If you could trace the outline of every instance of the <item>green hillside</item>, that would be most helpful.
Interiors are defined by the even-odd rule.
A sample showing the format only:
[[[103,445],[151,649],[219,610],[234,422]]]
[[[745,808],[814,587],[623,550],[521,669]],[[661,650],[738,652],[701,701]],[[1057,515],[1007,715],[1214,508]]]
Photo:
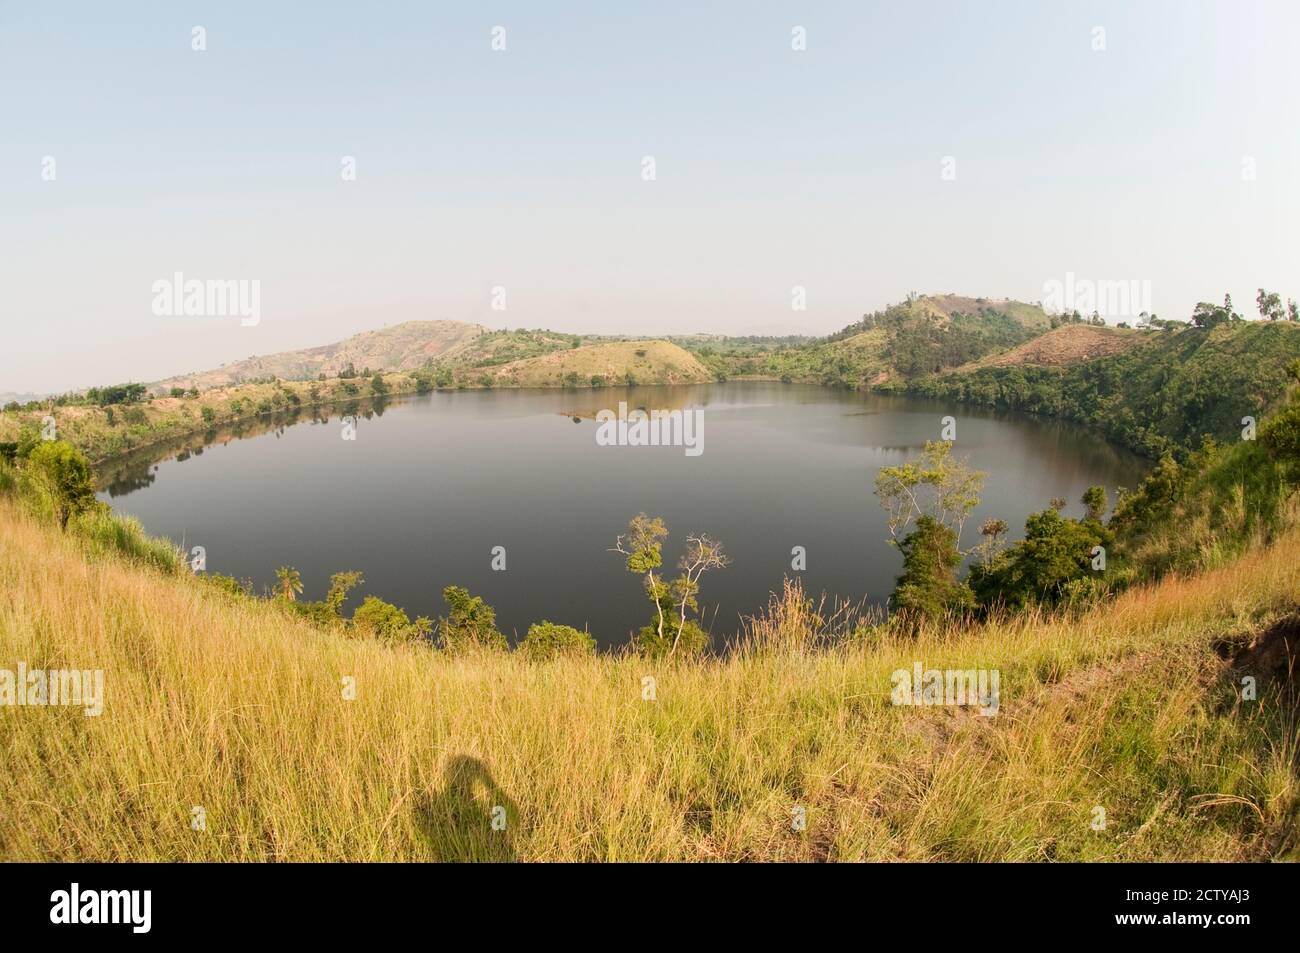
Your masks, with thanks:
[[[902,389],[914,395],[996,406],[1079,421],[1144,454],[1156,457],[1168,450],[1190,451],[1207,434],[1223,442],[1240,438],[1243,416],[1260,417],[1285,392],[1288,365],[1300,358],[1300,325],[1289,322],[1236,322],[1208,329],[1194,328],[1148,333],[1140,346],[1066,367],[1028,365],[980,367],[931,376],[906,384]]]
[[[859,321],[825,338],[804,340],[748,338],[722,340],[677,339],[719,378],[762,378],[856,388],[882,385],[965,364],[1026,342],[1051,328],[1051,318],[1037,306],[1003,299],[968,298],[954,295],[919,296],[867,315]]]

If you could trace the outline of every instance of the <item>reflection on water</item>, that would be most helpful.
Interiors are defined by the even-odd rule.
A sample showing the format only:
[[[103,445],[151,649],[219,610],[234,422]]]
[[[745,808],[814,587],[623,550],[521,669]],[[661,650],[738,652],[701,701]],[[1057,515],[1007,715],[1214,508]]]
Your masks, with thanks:
[[[957,419],[956,453],[989,474],[981,502],[966,527],[972,537],[983,518],[998,516],[1018,530],[1028,514],[1059,495],[1078,513],[1081,492],[1091,484],[1134,487],[1149,464],[1072,425],[986,409],[798,385],[736,381],[728,384],[583,390],[446,392],[260,418],[150,451],[115,467],[102,494],[119,510],[139,516],[149,530],[207,549],[209,569],[269,585],[281,564],[300,569],[308,598],[323,598],[331,572],[360,569],[367,581],[352,603],[369,592],[403,606],[412,616],[441,614],[441,589],[448,584],[464,585],[496,606],[503,631],[518,636],[539,619],[589,628],[603,645],[622,645],[651,612],[639,583],[608,550],[631,516],[641,511],[664,517],[671,532],[664,563],[675,563],[687,532],[706,532],[724,542],[735,563],[705,578],[700,604],[719,637],[735,632],[738,615],[755,612],[789,572],[793,546],[808,552],[804,582],[810,590],[879,604],[887,598],[901,565],[872,492],[876,469],[916,456],[949,413]],[[596,446],[594,414],[621,402],[648,410],[704,408],[704,454],[694,458],[673,447]],[[341,439],[343,416],[357,417],[356,440]],[[505,546],[507,570],[492,570],[491,551]]]
[[[328,424],[332,414],[340,417],[349,415],[363,419],[381,417],[392,400],[387,397],[342,401],[332,405],[309,408],[296,407],[245,418],[195,433],[157,442],[97,465],[96,473],[101,489],[111,498],[125,495],[152,484],[158,462],[171,460],[182,462],[199,455],[211,444],[224,445],[232,440],[272,433],[279,437],[287,428],[299,423]]]

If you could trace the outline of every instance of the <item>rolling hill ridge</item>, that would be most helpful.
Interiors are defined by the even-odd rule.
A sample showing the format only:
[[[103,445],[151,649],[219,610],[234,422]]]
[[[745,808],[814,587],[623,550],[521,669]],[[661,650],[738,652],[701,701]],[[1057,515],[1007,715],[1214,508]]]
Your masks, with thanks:
[[[467,345],[486,331],[482,326],[458,321],[409,321],[378,330],[363,332],[332,344],[253,357],[206,371],[177,375],[150,385],[151,393],[166,394],[174,387],[203,390],[274,378],[285,380],[305,380],[317,378],[321,373],[331,378],[348,367],[401,371],[421,368],[439,356]]]

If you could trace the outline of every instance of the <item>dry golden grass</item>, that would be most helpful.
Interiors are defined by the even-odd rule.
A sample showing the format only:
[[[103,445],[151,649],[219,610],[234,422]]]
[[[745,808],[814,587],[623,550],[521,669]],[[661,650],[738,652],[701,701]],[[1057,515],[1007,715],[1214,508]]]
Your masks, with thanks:
[[[1250,630],[1293,610],[1300,583],[1300,534],[1209,574],[1131,592],[1073,620],[1028,617],[973,630],[924,632],[917,640],[814,645],[794,593],[752,626],[747,647],[725,658],[671,664],[630,656],[578,657],[538,665],[509,654],[450,658],[425,648],[393,648],[314,629],[264,603],[221,595],[211,586],[84,550],[83,542],[36,523],[0,499],[0,667],[104,669],[106,704],[98,718],[65,708],[1,707],[0,856],[6,859],[169,860],[520,859],[524,860],[1235,859],[1289,856],[1296,850],[1295,722],[1272,696],[1238,704],[1210,645],[1217,634]],[[1001,712],[990,719],[966,709],[891,706],[889,673],[919,660],[928,668],[989,668],[1001,671]],[[488,818],[498,804],[507,810],[507,830],[494,831]],[[796,806],[807,810],[807,830],[791,829]],[[1091,828],[1096,806],[1106,809],[1106,830]],[[190,825],[195,806],[206,811],[206,830]],[[342,679],[355,678],[356,699],[343,699]],[[655,678],[655,700],[642,699],[646,676]]]
[[[959,373],[985,367],[1025,366],[1046,367],[1068,367],[1099,358],[1120,354],[1153,340],[1149,334],[1134,330],[1078,324],[1068,324],[1062,326],[1011,349],[956,368],[950,373]]]

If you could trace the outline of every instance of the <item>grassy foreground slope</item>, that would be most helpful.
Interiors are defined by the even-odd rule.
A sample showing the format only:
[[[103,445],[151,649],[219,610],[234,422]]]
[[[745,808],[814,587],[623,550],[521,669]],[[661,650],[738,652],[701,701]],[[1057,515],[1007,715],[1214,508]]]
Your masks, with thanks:
[[[105,711],[89,718],[79,709],[0,706],[1,859],[13,860],[608,859],[790,859],[1101,860],[1294,858],[1298,848],[1295,713],[1266,688],[1255,702],[1238,700],[1236,678],[1213,647],[1225,637],[1239,642],[1296,613],[1300,584],[1300,535],[1291,532],[1216,571],[1135,589],[1075,618],[1028,615],[979,629],[923,632],[915,641],[854,642],[814,649],[815,622],[792,593],[750,628],[751,647],[728,658],[658,662],[634,656],[577,657],[536,664],[514,654],[448,656],[430,649],[343,638],[288,617],[266,602],[228,595],[193,578],[87,548],[87,539],[38,522],[0,498],[0,667],[104,669]],[[993,718],[966,709],[891,706],[891,671],[925,668],[995,668],[1001,672],[1001,709]],[[494,832],[489,819],[496,805],[507,811],[507,830]],[[791,829],[796,806],[807,811],[807,831]],[[355,699],[344,698],[344,679],[354,679]],[[645,677],[655,678],[654,700],[646,700]]]

